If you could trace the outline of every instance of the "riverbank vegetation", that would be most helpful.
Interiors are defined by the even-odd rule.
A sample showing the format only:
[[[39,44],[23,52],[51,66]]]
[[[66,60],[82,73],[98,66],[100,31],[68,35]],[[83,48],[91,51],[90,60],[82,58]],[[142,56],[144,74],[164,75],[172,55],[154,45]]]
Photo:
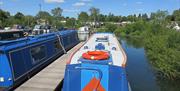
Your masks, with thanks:
[[[151,17],[147,19],[142,19],[137,20],[131,24],[125,25],[127,26],[122,26],[118,27],[111,24],[103,27],[103,29],[98,29],[98,31],[109,32],[113,32],[117,35],[124,36],[132,38],[136,38],[143,42],[145,50],[147,55],[150,60],[150,62],[153,66],[157,72],[159,77],[164,78],[166,78],[172,80],[180,79],[180,32],[173,29],[169,26],[175,19],[178,23],[180,20],[180,10],[176,10],[172,15],[168,15],[167,12],[168,11],[158,11],[155,13],[151,14]],[[177,18],[173,17],[178,14],[176,17]],[[114,31],[110,30],[113,29]]]
[[[180,38],[180,32],[178,32],[172,29],[166,28],[166,27],[159,24],[157,24],[149,22],[140,21],[131,25],[129,25],[120,29],[118,29],[114,32],[118,35],[118,34],[122,34],[124,36],[135,38],[139,39],[142,43],[143,42],[145,50],[147,55],[150,60],[150,64],[151,62],[159,75],[159,77],[171,79],[171,80],[178,79],[180,78]],[[132,29],[134,30],[131,30]]]

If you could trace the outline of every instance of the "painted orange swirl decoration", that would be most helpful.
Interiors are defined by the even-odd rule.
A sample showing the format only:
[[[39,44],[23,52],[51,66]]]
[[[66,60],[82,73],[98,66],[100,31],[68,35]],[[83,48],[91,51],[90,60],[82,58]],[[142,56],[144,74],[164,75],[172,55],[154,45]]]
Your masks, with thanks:
[[[106,91],[101,84],[99,79],[98,79],[94,77],[95,78],[92,78],[90,82],[84,87],[82,91]]]

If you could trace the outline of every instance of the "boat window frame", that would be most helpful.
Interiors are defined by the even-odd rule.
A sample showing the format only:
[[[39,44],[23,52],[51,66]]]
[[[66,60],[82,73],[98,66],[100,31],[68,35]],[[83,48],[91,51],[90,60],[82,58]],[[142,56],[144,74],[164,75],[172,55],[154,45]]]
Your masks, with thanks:
[[[1,41],[14,40],[21,38],[23,38],[24,37],[23,32],[24,31],[12,31],[8,32],[4,31],[6,32],[0,32],[0,37],[1,35],[0,40]]]
[[[31,59],[33,63],[34,64],[35,64],[42,61],[43,60],[47,57],[47,47],[44,45],[38,45],[40,46],[31,47],[30,49],[30,53]],[[34,58],[32,56],[32,51],[31,53],[32,49],[34,49],[38,47],[44,47],[45,55],[44,57],[39,60],[34,60]]]

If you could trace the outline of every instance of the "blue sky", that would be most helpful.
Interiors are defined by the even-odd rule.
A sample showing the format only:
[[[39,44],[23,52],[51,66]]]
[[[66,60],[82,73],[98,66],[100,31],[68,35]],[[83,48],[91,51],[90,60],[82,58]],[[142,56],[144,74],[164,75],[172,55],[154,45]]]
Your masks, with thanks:
[[[26,15],[36,15],[39,10],[39,4],[41,4],[42,8],[43,11],[47,11],[50,12],[51,10],[52,9],[56,7],[60,7],[64,10],[63,13],[64,16],[75,17],[77,17],[78,13],[82,11],[88,11],[90,7],[94,7],[99,8],[101,13],[105,14],[109,14],[110,12],[116,15],[121,15],[126,16],[131,14],[146,13],[150,14],[150,12],[154,12],[160,9],[161,10],[168,10],[171,14],[173,10],[178,9],[180,8],[180,0],[0,0],[0,8],[4,10],[8,11],[12,14],[16,14],[18,11],[23,13]]]

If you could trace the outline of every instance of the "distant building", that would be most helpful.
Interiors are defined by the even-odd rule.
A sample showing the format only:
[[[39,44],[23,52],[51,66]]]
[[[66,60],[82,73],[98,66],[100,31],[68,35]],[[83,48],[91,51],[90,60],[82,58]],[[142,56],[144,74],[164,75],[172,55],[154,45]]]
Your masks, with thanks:
[[[134,23],[130,21],[124,21],[122,22],[110,22],[108,23],[114,24],[119,26],[123,26]]]
[[[86,25],[89,25],[95,27],[99,27],[105,24],[102,22],[86,22]]]
[[[10,27],[5,27],[4,30],[10,30],[12,28]]]
[[[132,24],[132,22],[130,21],[124,21],[119,24],[122,26],[126,26],[124,25]]]
[[[175,21],[175,26],[172,28],[178,31],[180,31],[180,27]]]
[[[48,20],[42,19],[38,19],[37,22],[37,24],[42,25],[48,25],[49,24]]]
[[[63,23],[66,23],[68,21],[65,20],[63,20],[59,22]]]

